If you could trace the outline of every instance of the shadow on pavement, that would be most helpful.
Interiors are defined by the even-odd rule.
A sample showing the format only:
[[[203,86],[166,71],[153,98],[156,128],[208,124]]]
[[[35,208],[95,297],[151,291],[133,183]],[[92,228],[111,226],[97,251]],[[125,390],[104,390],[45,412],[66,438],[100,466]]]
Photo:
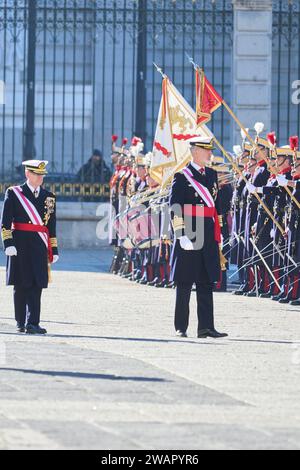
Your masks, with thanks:
[[[256,343],[275,344],[286,344],[291,345],[299,343],[300,344],[298,341],[294,341],[276,340],[268,340],[250,339],[229,339],[229,341],[234,342],[245,342]]]
[[[82,335],[66,335],[54,334],[48,333],[47,336],[43,336],[37,335],[33,337],[56,338],[83,339],[107,340],[114,341],[125,341],[138,342],[161,343],[169,344],[173,343],[190,344],[199,345],[197,346],[205,345],[220,346],[224,346],[229,343],[217,341],[208,343],[201,340],[196,341],[192,341],[183,339],[182,340],[170,339],[143,338],[118,337],[113,337]],[[7,332],[1,332],[0,330],[0,335],[12,336],[16,336],[21,337],[26,335],[18,333]]]
[[[48,376],[55,377],[65,377],[69,378],[90,379],[102,380],[123,381],[148,382],[170,382],[164,379],[151,377],[133,377],[119,376],[104,374],[84,373],[78,372],[56,371],[47,371],[26,369],[10,368],[0,368],[0,371],[13,372],[20,372],[25,374],[38,375]]]
[[[43,320],[43,323],[50,324],[70,325],[77,326],[89,326],[91,325],[84,323],[86,324],[70,322],[53,321],[49,321]],[[0,316],[0,321],[3,320],[13,320],[13,317],[4,317]]]
[[[228,338],[225,343],[218,340],[211,340],[211,342],[205,342],[201,340],[202,339],[193,341],[184,339],[165,339],[151,338],[117,337],[101,336],[79,335],[67,335],[53,334],[49,333],[46,337],[51,338],[58,338],[81,339],[94,339],[98,340],[121,341],[141,342],[158,343],[166,343],[164,344],[174,343],[202,345],[223,346],[227,345],[231,342],[246,342],[251,343],[274,344],[280,344],[287,345],[300,344],[299,341],[271,340],[249,339],[240,339]],[[10,332],[1,332],[0,330],[0,335],[17,336],[26,336],[23,334],[16,333]],[[46,323],[51,323],[49,322],[43,322]]]

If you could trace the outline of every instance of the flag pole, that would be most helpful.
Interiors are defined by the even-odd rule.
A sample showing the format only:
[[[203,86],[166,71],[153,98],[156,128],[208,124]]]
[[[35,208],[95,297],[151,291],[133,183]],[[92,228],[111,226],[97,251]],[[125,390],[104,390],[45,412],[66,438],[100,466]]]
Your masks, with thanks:
[[[254,140],[250,135],[248,131],[241,122],[236,115],[225,101],[225,100],[222,99],[222,104],[230,115],[238,125],[241,128],[252,145],[256,148],[257,146],[256,142]],[[260,155],[262,155],[263,159],[267,164],[270,171],[277,176],[279,173],[276,168],[272,166],[265,155],[258,149]],[[300,208],[300,203],[296,197],[293,194],[289,187],[285,186],[284,188],[287,193],[292,200],[298,208],[299,210]],[[193,58],[189,57],[188,54],[186,54],[189,59],[190,63],[194,66],[195,71],[202,71],[201,67],[194,62]]]
[[[233,167],[239,175],[245,182],[247,185],[248,181],[244,174],[240,169],[234,160],[225,149],[215,136],[214,135],[214,140],[216,144],[219,148],[225,157],[229,160]],[[286,233],[284,229],[281,225],[276,219],[272,213],[266,205],[262,200],[256,190],[253,194],[261,205],[270,218],[281,232],[282,236],[286,237]],[[190,56],[189,58],[190,62],[193,66],[196,71],[201,70],[200,68],[194,61]],[[245,130],[247,134],[249,133]]]
[[[160,73],[163,79],[168,78],[166,74],[165,75],[161,67],[159,67],[154,61],[153,64],[156,69],[158,73]]]

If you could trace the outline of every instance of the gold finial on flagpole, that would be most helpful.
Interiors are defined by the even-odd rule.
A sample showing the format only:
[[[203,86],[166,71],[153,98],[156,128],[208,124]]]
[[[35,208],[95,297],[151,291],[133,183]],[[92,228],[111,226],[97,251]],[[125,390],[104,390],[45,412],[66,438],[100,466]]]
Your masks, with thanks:
[[[201,70],[200,66],[199,65],[195,63],[194,59],[190,56],[189,55],[188,53],[185,53],[188,60],[189,60],[190,64],[192,64],[195,70]]]
[[[154,61],[153,64],[155,68],[156,68],[157,72],[161,74],[161,75],[164,79],[167,78],[167,75],[165,75],[161,67],[159,67]]]

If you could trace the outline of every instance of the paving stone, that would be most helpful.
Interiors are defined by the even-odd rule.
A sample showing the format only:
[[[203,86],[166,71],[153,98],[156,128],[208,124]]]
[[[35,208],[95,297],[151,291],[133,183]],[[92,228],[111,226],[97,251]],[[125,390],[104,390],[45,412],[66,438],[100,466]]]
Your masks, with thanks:
[[[80,252],[73,266],[74,254],[69,253],[62,265],[53,274],[53,283],[43,295],[43,321],[50,334],[44,338],[16,334],[13,316],[12,291],[4,287],[5,271],[0,267],[0,297],[2,301],[0,320],[0,344],[2,353],[0,367],[0,449],[142,449],[300,449],[300,319],[299,310],[268,301],[244,298],[238,299],[228,294],[216,294],[216,327],[229,333],[229,338],[218,342],[211,340],[199,341],[196,337],[197,326],[195,296],[192,297],[191,322],[188,339],[183,341],[174,337],[173,326],[174,291],[155,289],[137,285],[102,272],[110,257],[105,254],[98,272],[92,259],[96,254]],[[80,263],[86,272],[80,272]]]

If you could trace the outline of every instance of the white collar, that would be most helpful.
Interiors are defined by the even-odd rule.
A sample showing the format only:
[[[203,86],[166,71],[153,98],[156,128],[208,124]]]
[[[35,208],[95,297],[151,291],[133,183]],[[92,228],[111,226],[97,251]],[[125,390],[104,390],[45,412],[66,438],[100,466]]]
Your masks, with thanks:
[[[191,164],[195,170],[196,169],[199,173],[202,169],[205,171],[205,167],[201,167],[197,164],[195,162],[191,161]]]
[[[36,189],[32,186],[30,184],[28,180],[27,181],[27,185],[32,193],[34,194],[36,190],[37,191],[37,195],[39,195],[40,191],[40,187],[36,188]]]

